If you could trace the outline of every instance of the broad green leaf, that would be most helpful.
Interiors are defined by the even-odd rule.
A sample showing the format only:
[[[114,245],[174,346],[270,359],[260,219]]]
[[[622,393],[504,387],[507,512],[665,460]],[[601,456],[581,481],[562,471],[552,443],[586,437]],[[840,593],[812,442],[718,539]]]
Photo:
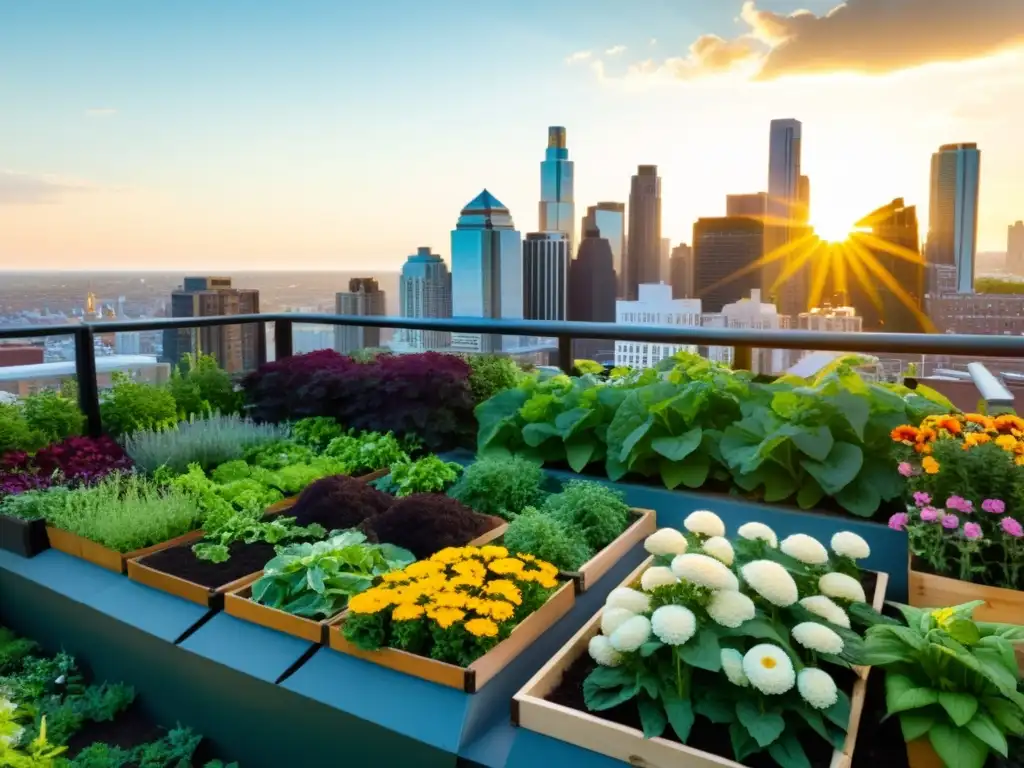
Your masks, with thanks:
[[[703,628],[698,634],[685,644],[676,649],[683,662],[691,666],[713,672],[719,672],[721,668],[721,648],[716,633]]]
[[[613,708],[637,696],[640,690],[638,683],[634,675],[630,683],[613,687],[609,687],[592,683],[592,674],[585,679],[583,686],[584,700],[587,707],[590,711],[601,711]]]
[[[1009,733],[1019,736],[1024,736],[1024,709],[1019,708],[1009,701],[1001,697],[992,696],[983,698],[983,704],[1000,728]]]
[[[752,697],[746,697],[738,700],[736,704],[736,712],[738,720],[755,740],[762,749],[776,741],[785,729],[785,721],[781,714],[769,711],[764,712],[759,704],[759,700]]]
[[[761,438],[752,435],[738,425],[731,425],[724,430],[723,436],[719,445],[723,458],[728,465],[735,469],[742,466],[756,454]]]
[[[965,726],[974,716],[978,709],[978,700],[970,693],[942,691],[938,695],[938,702],[957,726]]]
[[[760,751],[760,747],[744,726],[739,721],[735,721],[730,724],[729,729],[730,738],[735,760],[738,762],[743,763],[750,755]]]
[[[988,622],[976,622],[977,627],[983,637],[992,636],[997,636],[1013,643],[1024,643],[1024,625],[1016,625]]]
[[[635,673],[623,667],[611,667],[597,666],[588,676],[585,682],[594,687],[611,689],[627,685],[636,681]]]
[[[851,710],[851,702],[848,695],[843,691],[839,689],[837,700],[835,704],[821,711],[826,718],[845,732],[848,730],[850,724]]]
[[[929,732],[929,739],[938,756],[942,759],[946,766],[958,768],[983,768],[989,752],[988,746],[977,738],[967,729],[957,728],[945,722],[937,722]]]
[[[845,734],[840,733],[836,734],[828,728],[820,712],[806,705],[802,704],[796,707],[791,707],[791,710],[796,712],[817,734],[826,741],[833,744],[835,748],[840,749],[844,746],[845,740]]]
[[[652,699],[657,699],[659,691],[659,678],[652,670],[644,668],[637,673],[637,680],[642,690]]]
[[[852,482],[859,472],[863,463],[863,452],[860,447],[847,442],[835,442],[827,458],[821,462],[805,458],[800,461],[805,470],[815,478],[825,492],[830,495],[836,495],[845,487]]]
[[[864,430],[870,414],[870,403],[866,397],[848,392],[841,391],[832,398],[834,404],[838,412],[859,440],[863,442],[864,438]]]
[[[936,718],[926,710],[922,711],[904,712],[898,714],[904,741],[909,742],[913,741],[925,735],[936,722]]]
[[[640,649],[641,656],[645,658],[649,657],[654,653],[664,647],[664,644],[656,640],[652,640],[643,644]]]
[[[691,488],[699,488],[705,483],[710,469],[710,459],[704,452],[691,453],[684,461],[675,462],[667,459],[662,459],[659,464],[661,478],[667,488],[673,489],[681,485]]]
[[[523,429],[523,439],[526,444],[531,447],[538,447],[550,438],[560,436],[559,430],[549,423],[541,422],[539,423],[528,423]]]
[[[573,438],[565,443],[566,458],[571,468],[577,473],[582,472],[590,462],[595,453],[596,446],[592,440],[584,438]]]
[[[673,436],[658,437],[652,440],[651,446],[653,450],[670,461],[681,461],[691,455],[701,444],[703,430],[698,426],[681,435]]]
[[[705,717],[715,724],[725,724],[733,722],[736,718],[733,702],[715,696],[701,695],[693,704],[693,711]]]
[[[945,629],[949,636],[958,642],[964,645],[974,645],[980,640],[981,636],[979,631],[974,622],[966,619],[955,619],[948,624]]]
[[[791,439],[794,445],[805,455],[812,459],[819,461],[826,461],[834,442],[832,434],[827,426],[822,426],[798,429]]]
[[[668,723],[666,712],[659,702],[642,694],[637,700],[644,737],[648,739],[658,737],[662,735]]]
[[[661,699],[668,722],[681,742],[685,743],[689,737],[695,718],[690,699],[686,697],[680,697],[669,680],[661,689]]]
[[[798,491],[797,480],[784,469],[770,469],[766,468],[764,475],[764,501],[768,503],[777,503],[787,500]]]
[[[776,761],[781,768],[811,768],[811,764],[799,741],[793,733],[786,733],[768,748],[769,755]]]
[[[891,673],[886,675],[885,682],[887,711],[891,714],[922,708],[938,702],[939,694],[935,689],[919,687],[911,678],[900,674]]]
[[[324,579],[325,573],[319,566],[313,566],[306,571],[306,581],[309,589],[317,593],[321,593],[325,591]]]
[[[966,726],[973,735],[1003,757],[1008,757],[1008,743],[1005,735],[990,715],[979,710]]]
[[[814,508],[824,498],[825,494],[821,487],[813,477],[806,475],[802,481],[797,496],[797,503],[800,508],[805,510]]]
[[[554,424],[564,439],[568,439],[586,422],[592,418],[593,410],[589,408],[578,407],[561,413],[556,416]]]
[[[908,626],[912,628],[921,626],[921,620],[927,616],[928,611],[923,609],[892,601],[888,601],[887,604],[897,609],[904,618]]]

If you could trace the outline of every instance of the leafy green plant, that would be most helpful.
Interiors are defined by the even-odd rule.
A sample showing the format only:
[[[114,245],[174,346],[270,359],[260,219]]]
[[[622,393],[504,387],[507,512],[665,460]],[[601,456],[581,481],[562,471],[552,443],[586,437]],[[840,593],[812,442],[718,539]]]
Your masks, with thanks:
[[[0,674],[8,674],[22,663],[24,659],[37,650],[38,646],[35,642],[29,639],[20,637],[8,629],[0,626]]]
[[[113,387],[102,394],[100,406],[101,416],[105,430],[112,436],[117,437],[145,430],[171,429],[178,422],[176,401],[168,389],[132,380],[127,374],[116,371],[113,375]]]
[[[332,440],[348,433],[333,417],[309,417],[295,422],[292,427],[292,435],[296,442],[318,452],[325,450]]]
[[[254,466],[274,470],[293,465],[307,463],[313,459],[315,455],[314,449],[293,439],[282,439],[250,448],[244,454],[245,461]]]
[[[411,552],[388,544],[368,544],[363,533],[356,531],[344,531],[324,541],[313,543],[299,543],[282,547],[274,558],[265,565],[263,576],[252,585],[252,598],[255,602],[306,618],[323,619],[336,615],[344,608],[349,598],[369,588],[376,577],[393,570],[402,568],[416,560]]]
[[[592,550],[601,550],[617,538],[629,525],[630,513],[623,494],[607,486],[592,481],[572,480],[565,484],[561,492],[548,497],[543,506],[543,511],[561,522],[567,527],[579,532]]]
[[[23,406],[19,403],[0,403],[0,454],[10,451],[32,451],[44,445],[46,441],[44,436],[37,430],[33,429],[28,423]]]
[[[419,493],[444,493],[458,480],[462,468],[458,463],[446,462],[433,454],[414,461],[407,460],[397,462],[391,466],[391,471],[388,475],[373,482],[374,486],[383,491],[401,497]]]
[[[409,459],[400,442],[390,433],[382,434],[366,432],[357,435],[347,434],[331,440],[325,452],[328,457],[336,459],[344,465],[344,473],[357,476],[385,468],[402,461]]]
[[[6,515],[25,520],[43,519],[46,506],[52,498],[72,492],[65,486],[51,486],[50,488],[39,490],[30,490],[0,498],[0,514]]]
[[[133,687],[120,684],[103,683],[86,687],[80,694],[61,697],[52,697],[42,700],[39,711],[47,718],[49,738],[55,744],[65,744],[89,722],[109,722],[130,707],[136,698]]]
[[[168,388],[175,401],[179,418],[186,419],[218,413],[227,415],[236,414],[240,411],[244,401],[243,393],[236,386],[229,373],[222,369],[212,355],[202,354],[187,354],[173,367]]]
[[[885,669],[886,702],[888,714],[898,716],[905,740],[909,742],[926,738],[947,768],[983,768],[991,753],[1008,756],[1008,737],[1024,737],[1024,695],[1018,689],[1020,678],[1014,654],[1014,644],[1024,642],[1024,627],[972,621],[973,612],[985,602],[979,600],[948,608],[927,610],[894,603],[903,616],[907,626],[878,625],[867,629],[865,663]]]
[[[595,374],[604,374],[606,369],[604,365],[593,360],[585,359],[579,359],[574,361],[573,372],[578,375]]]
[[[41,435],[45,443],[54,443],[82,433],[85,419],[76,400],[66,398],[56,391],[45,390],[28,396],[25,400],[24,405],[25,419],[32,430]]]
[[[544,479],[543,471],[536,463],[520,457],[482,458],[464,469],[462,476],[450,491],[449,495],[480,513],[511,519],[527,506],[535,506],[541,503],[544,497],[542,486]]]
[[[507,356],[496,354],[475,354],[464,356],[470,367],[469,384],[473,396],[474,402],[479,403],[489,399],[500,392],[516,387],[524,375],[522,371],[513,359]]]
[[[533,507],[526,507],[510,522],[503,539],[505,545],[512,553],[526,553],[551,563],[563,571],[576,571],[594,555],[581,531],[573,528]]]
[[[18,746],[22,738],[24,727],[22,723],[30,714],[23,708],[0,695],[0,764],[6,768],[53,768],[57,759],[67,750],[63,747],[49,743],[46,717],[41,718],[38,735],[23,747]]]

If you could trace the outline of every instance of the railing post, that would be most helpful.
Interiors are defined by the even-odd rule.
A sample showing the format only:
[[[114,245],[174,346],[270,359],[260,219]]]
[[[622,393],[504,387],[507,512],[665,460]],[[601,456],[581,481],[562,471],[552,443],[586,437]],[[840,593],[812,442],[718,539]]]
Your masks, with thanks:
[[[574,366],[574,361],[572,345],[573,340],[571,336],[561,335],[558,338],[558,365],[562,372],[571,376]]]
[[[274,321],[275,323],[275,360],[280,360],[292,356],[293,352],[292,323],[291,319],[278,319]]]
[[[86,418],[86,426],[88,434],[93,437],[99,437],[102,432],[94,343],[93,330],[86,324],[75,329],[75,366],[78,389],[79,405]]]
[[[262,366],[267,360],[267,333],[266,322],[261,322],[256,323],[257,329],[257,366]]]
[[[739,370],[752,371],[753,363],[753,349],[748,346],[735,346],[733,350],[733,360],[732,369]]]

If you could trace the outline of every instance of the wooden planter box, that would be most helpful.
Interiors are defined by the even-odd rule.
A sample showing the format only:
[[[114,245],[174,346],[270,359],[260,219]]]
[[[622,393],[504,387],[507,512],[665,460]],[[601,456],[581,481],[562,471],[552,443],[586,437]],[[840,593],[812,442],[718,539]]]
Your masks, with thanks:
[[[224,607],[227,613],[238,618],[315,643],[327,644],[329,626],[340,621],[345,616],[345,611],[323,620],[317,620],[293,615],[283,611],[254,602],[251,598],[252,584],[264,574],[262,570],[232,584],[232,589],[224,595]],[[468,542],[467,546],[483,546],[503,535],[508,526],[507,522],[498,517],[486,516],[495,523],[495,528]]]
[[[656,514],[654,510],[632,508],[629,512],[637,518],[623,533],[574,572],[564,572],[563,575],[573,579],[578,594],[582,594],[592,587],[597,581],[637,544],[642,542],[657,530]]]
[[[575,588],[572,582],[567,582],[554,593],[545,604],[519,624],[508,637],[483,656],[465,668],[387,647],[376,651],[363,651],[347,641],[341,632],[344,620],[340,619],[328,628],[329,645],[334,650],[413,676],[468,693],[475,693],[500,672],[526,648],[572,609],[575,599]]]
[[[201,536],[201,532],[193,532],[141,549],[126,553],[121,553],[73,533],[46,525],[46,532],[51,547],[70,555],[80,558],[111,571],[122,574],[128,572],[128,563],[137,558],[143,557],[184,542],[193,540],[192,537]]]
[[[6,515],[0,515],[0,548],[14,553],[23,557],[30,558],[49,548],[45,520],[41,519],[28,520]]]
[[[641,731],[603,719],[597,715],[554,704],[545,699],[560,683],[564,671],[587,652],[590,639],[600,632],[601,610],[513,697],[512,720],[515,725],[633,765],[663,768],[670,766],[686,766],[690,768],[743,768],[740,764],[726,757],[700,751],[664,738],[645,739]],[[868,668],[857,668],[858,677],[851,694],[851,717],[844,748],[834,751],[831,768],[849,768],[856,739],[867,687]],[[877,610],[883,606],[888,575],[879,573],[872,604]],[[630,575],[621,585],[633,585],[655,558],[649,558]]]
[[[281,500],[266,508],[266,514],[277,514],[291,509],[296,503],[301,493]],[[387,467],[358,477],[357,479],[366,482],[371,482],[387,475],[391,471]]]

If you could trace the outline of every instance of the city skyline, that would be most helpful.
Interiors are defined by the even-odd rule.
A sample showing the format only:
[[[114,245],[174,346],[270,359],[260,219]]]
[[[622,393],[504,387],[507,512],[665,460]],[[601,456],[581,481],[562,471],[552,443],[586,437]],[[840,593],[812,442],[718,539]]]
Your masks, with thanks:
[[[941,144],[976,141],[987,159],[981,191],[978,250],[1003,251],[1007,226],[1024,216],[1024,155],[1011,127],[1024,106],[1024,10],[991,0],[961,10],[951,1],[900,0],[906,9],[886,32],[914,44],[893,46],[862,32],[879,3],[855,0],[832,15],[836,0],[763,0],[759,3],[638,0],[628,6],[609,0],[588,3],[583,25],[579,2],[553,8],[534,0],[479,16],[460,0],[436,9],[401,0],[361,9],[314,0],[301,16],[262,1],[181,12],[181,5],[131,9],[110,1],[52,16],[28,3],[9,8],[0,35],[0,62],[19,75],[0,84],[0,268],[65,267],[228,269],[256,266],[396,270],[416,243],[445,244],[452,211],[483,186],[497,189],[524,231],[536,230],[538,149],[548,125],[566,126],[571,140],[577,210],[604,200],[625,201],[637,165],[657,165],[663,181],[663,234],[676,243],[686,241],[696,219],[724,215],[725,194],[763,191],[768,149],[762,128],[772,119],[795,117],[804,125],[802,164],[812,178],[812,221],[828,237],[883,200],[902,195],[927,220],[930,155]],[[823,56],[811,76],[802,64],[827,37],[858,65]],[[789,18],[801,6],[816,16]],[[353,75],[364,62],[372,74]]]

